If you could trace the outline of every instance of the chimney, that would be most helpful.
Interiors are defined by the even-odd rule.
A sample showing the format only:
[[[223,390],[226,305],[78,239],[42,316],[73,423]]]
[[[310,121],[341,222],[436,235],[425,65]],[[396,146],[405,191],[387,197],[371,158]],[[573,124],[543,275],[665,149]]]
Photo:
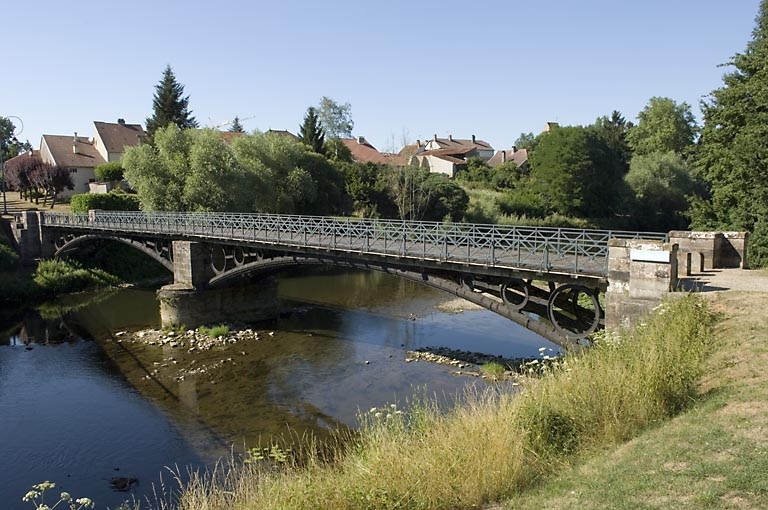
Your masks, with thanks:
[[[418,138],[416,142],[417,148],[421,146],[421,142]]]
[[[452,143],[453,139],[451,134],[450,133],[448,136],[449,141],[451,141]]]
[[[77,132],[74,132],[73,143],[73,152],[74,154],[78,154],[77,143]]]
[[[473,134],[471,138],[472,139],[472,143],[475,144],[476,142],[476,138],[474,134]]]
[[[502,150],[501,153],[501,159],[502,163],[506,163],[507,161],[507,152],[504,150]]]
[[[362,136],[358,136],[357,139],[357,143],[361,145],[363,145],[367,143],[366,139]]]
[[[515,154],[518,150],[517,146],[514,146],[513,144],[512,149],[512,154]]]
[[[434,134],[434,141],[437,141],[437,134]]]
[[[121,125],[125,125],[125,120],[122,118],[118,118],[117,121],[118,124]]]

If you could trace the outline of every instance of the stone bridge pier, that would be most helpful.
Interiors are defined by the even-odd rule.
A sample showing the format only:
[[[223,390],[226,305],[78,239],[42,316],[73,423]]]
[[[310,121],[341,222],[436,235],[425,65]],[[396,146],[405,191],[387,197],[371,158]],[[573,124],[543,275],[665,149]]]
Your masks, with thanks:
[[[278,314],[277,285],[274,278],[261,278],[258,283],[230,288],[209,288],[208,283],[214,274],[212,268],[210,250],[207,244],[193,241],[173,240],[173,264],[174,282],[161,288],[157,293],[160,304],[161,321],[163,326],[180,325],[191,328],[207,324],[234,321],[254,322],[276,318]]]

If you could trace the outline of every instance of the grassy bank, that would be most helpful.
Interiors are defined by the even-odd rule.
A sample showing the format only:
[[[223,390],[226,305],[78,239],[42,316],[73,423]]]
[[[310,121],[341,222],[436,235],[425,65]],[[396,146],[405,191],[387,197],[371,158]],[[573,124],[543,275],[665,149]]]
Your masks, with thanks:
[[[603,338],[586,355],[568,358],[546,368],[544,377],[524,381],[522,394],[512,388],[468,396],[463,405],[447,413],[438,411],[435,406],[425,401],[403,413],[391,406],[364,413],[361,432],[348,440],[346,447],[319,455],[310,448],[300,453],[292,452],[277,462],[272,458],[219,471],[213,479],[199,477],[183,489],[180,502],[181,509],[279,508],[284,509],[395,509],[471,508],[507,498],[540,484],[580,457],[619,444],[671,418],[693,402],[711,343],[712,316],[699,299],[688,297],[665,306],[646,325],[621,338]]]
[[[729,291],[711,296],[711,307],[723,315],[715,330],[717,340],[714,353],[705,363],[705,375],[698,381],[700,397],[695,406],[659,427],[654,427],[618,448],[584,456],[554,477],[494,508],[498,510],[527,509],[640,509],[663,508],[690,509],[768,509],[768,404],[765,399],[768,394],[768,318],[765,313],[768,302],[768,294]]]

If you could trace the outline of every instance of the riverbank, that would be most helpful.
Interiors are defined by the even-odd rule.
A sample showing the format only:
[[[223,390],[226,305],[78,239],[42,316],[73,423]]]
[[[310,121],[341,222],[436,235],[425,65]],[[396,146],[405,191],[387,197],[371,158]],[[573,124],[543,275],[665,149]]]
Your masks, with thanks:
[[[701,396],[689,410],[618,447],[584,456],[560,470],[556,476],[502,504],[487,506],[487,510],[539,509],[665,508],[688,509],[715,508],[768,509],[768,404],[768,374],[765,369],[768,364],[768,279],[763,271],[728,272],[711,272],[704,284],[704,290],[746,287],[761,290],[757,292],[738,291],[702,293],[721,319],[716,328],[716,350],[706,363],[706,375],[699,380],[698,391]]]
[[[316,454],[310,445],[293,454],[280,456],[285,470],[276,470],[274,461],[257,462],[237,468],[212,483],[198,478],[183,489],[180,509],[279,508],[474,508],[530,488],[585,452],[606,450],[688,408],[710,344],[710,315],[697,299],[690,297],[670,304],[644,327],[623,340],[606,337],[584,355],[548,365],[546,377],[526,381],[523,393],[495,390],[467,396],[461,405],[446,414],[427,401],[409,407],[404,413],[396,406],[363,413],[361,432],[349,438],[354,447]]]

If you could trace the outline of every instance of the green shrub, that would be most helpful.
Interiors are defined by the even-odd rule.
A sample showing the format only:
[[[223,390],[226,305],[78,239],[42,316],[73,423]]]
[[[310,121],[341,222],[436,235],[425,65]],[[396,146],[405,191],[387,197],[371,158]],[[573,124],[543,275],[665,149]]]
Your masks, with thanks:
[[[75,292],[96,288],[117,285],[121,283],[118,278],[102,270],[86,268],[79,262],[73,260],[57,259],[40,261],[33,277],[34,283],[46,294],[55,294]]]
[[[215,338],[228,335],[231,329],[226,325],[220,325],[208,327],[202,326],[197,329],[199,333],[210,337]]]
[[[0,242],[0,272],[8,272],[16,270],[18,268],[19,260],[19,256],[13,249],[6,245]]]
[[[129,194],[119,191],[110,191],[109,193],[103,194],[90,193],[75,195],[71,197],[70,205],[72,212],[87,212],[93,209],[112,210],[136,211],[140,210],[140,202],[137,195]]]
[[[111,182],[122,181],[124,170],[121,163],[117,161],[109,162],[98,165],[94,168],[94,171],[96,178],[102,181],[107,181]]]

